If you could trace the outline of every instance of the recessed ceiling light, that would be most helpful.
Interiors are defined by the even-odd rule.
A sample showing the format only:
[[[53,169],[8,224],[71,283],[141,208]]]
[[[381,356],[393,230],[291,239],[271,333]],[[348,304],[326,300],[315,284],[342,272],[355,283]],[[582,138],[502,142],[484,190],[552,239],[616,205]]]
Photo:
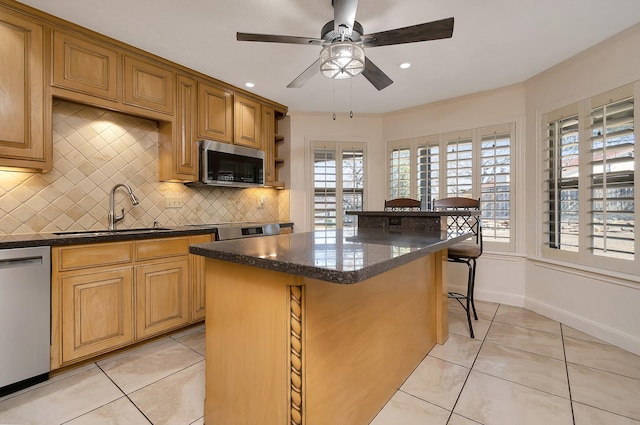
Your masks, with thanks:
[[[248,82],[247,83],[246,81],[245,86],[249,88],[253,88],[255,86],[254,83]]]
[[[408,69],[411,65],[410,63],[406,62],[404,63],[402,63],[398,66],[402,69]]]

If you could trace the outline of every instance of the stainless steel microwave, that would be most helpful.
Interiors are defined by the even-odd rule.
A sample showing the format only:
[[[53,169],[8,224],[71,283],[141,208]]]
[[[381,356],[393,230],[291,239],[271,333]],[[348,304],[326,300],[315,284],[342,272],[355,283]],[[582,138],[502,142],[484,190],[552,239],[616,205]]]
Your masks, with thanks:
[[[200,160],[200,183],[213,186],[240,187],[259,187],[264,186],[264,152],[260,150],[224,143],[202,140],[199,142]]]

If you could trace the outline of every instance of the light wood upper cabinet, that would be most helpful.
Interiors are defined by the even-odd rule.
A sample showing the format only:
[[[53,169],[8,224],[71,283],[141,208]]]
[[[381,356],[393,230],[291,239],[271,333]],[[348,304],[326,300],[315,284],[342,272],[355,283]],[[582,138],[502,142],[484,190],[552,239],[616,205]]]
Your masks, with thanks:
[[[236,94],[234,105],[234,144],[241,145],[257,149],[263,149],[262,142],[262,133],[261,129],[262,115],[262,105],[255,101]]]
[[[45,125],[50,115],[51,101],[45,96],[44,73],[44,29],[42,25],[4,11],[0,10],[0,122],[0,167],[14,167],[48,172],[52,167],[52,148],[50,132],[45,132]]]
[[[233,142],[233,94],[222,88],[201,81],[198,84],[198,138],[213,140],[229,143]]]
[[[53,36],[53,85],[82,93],[107,99],[117,101],[117,70],[118,54],[115,50],[91,43],[58,31],[54,31]]]
[[[183,76],[178,76],[177,86],[178,108],[176,119],[177,134],[176,137],[176,159],[177,173],[197,179],[198,165],[198,149],[196,133],[197,88],[194,80]]]
[[[173,181],[190,182],[198,180],[198,148],[196,132],[197,87],[194,79],[181,75],[177,75],[177,109],[174,123],[161,123],[159,127],[159,181]]]
[[[124,89],[123,102],[130,105],[141,107],[160,112],[169,114],[173,114],[174,110],[175,78],[175,73],[152,63],[125,55],[124,58],[124,72],[123,77]]]

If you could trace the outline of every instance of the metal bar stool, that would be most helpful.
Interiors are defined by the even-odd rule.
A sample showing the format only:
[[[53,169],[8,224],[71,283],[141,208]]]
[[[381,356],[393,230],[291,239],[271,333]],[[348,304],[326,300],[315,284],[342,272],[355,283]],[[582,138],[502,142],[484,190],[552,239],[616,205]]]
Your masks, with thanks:
[[[474,299],[474,291],[477,259],[482,255],[483,250],[481,216],[459,214],[465,211],[480,211],[480,200],[460,197],[452,197],[435,200],[433,204],[434,210],[455,211],[457,215],[447,217],[447,230],[456,233],[463,231],[472,232],[474,236],[469,240],[461,241],[448,249],[448,262],[465,263],[468,268],[467,294],[455,292],[448,292],[448,297],[457,300],[466,312],[471,338],[475,338],[471,318],[471,311],[473,311],[474,320],[478,320]],[[462,299],[466,301],[463,305]]]

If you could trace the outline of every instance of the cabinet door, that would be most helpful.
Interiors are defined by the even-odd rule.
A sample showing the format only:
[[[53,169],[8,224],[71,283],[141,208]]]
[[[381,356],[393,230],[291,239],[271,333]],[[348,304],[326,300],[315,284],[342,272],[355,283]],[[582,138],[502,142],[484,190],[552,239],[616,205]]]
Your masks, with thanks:
[[[219,87],[214,86],[203,82],[198,82],[198,135],[200,138],[230,143],[233,141],[233,97],[232,93]]]
[[[265,185],[272,185],[277,180],[275,162],[275,117],[273,108],[263,105],[262,108],[262,135],[264,156]]]
[[[190,254],[192,271],[191,278],[191,321],[194,322],[205,318],[205,293],[206,289],[205,280],[205,266],[206,258],[198,255]],[[195,244],[211,242],[212,238],[211,235],[201,235],[192,237],[191,243]]]
[[[235,96],[234,117],[234,144],[236,144],[258,149],[262,149],[261,119],[262,121],[261,104],[255,101],[237,95]]]
[[[124,103],[168,114],[173,114],[174,109],[175,77],[175,73],[171,71],[154,64],[128,56],[124,56]]]
[[[159,165],[158,169],[160,182],[169,180],[187,182],[196,181],[198,176],[198,149],[195,124],[196,118],[197,99],[196,84],[194,80],[185,76],[177,75],[177,111],[174,123],[161,123],[159,130]]]
[[[142,338],[157,334],[189,323],[189,260],[186,254],[183,259],[165,262],[136,266],[135,294],[136,298],[136,338]]]
[[[117,86],[116,82],[117,68],[117,59],[118,55],[116,51],[76,38],[61,32],[55,31],[53,35],[53,85],[90,95],[117,101]]]
[[[86,270],[81,273],[69,274],[60,278],[62,293],[62,359],[63,363],[113,349],[127,344],[133,341],[132,293],[132,277],[133,271],[131,267],[117,269],[103,270],[91,272]]]
[[[42,26],[0,10],[0,124],[0,167],[18,167],[46,171],[52,168],[52,148],[50,135],[45,135],[44,127],[46,119],[45,114],[50,113],[50,101],[45,100],[43,47],[43,37],[44,31]]]

